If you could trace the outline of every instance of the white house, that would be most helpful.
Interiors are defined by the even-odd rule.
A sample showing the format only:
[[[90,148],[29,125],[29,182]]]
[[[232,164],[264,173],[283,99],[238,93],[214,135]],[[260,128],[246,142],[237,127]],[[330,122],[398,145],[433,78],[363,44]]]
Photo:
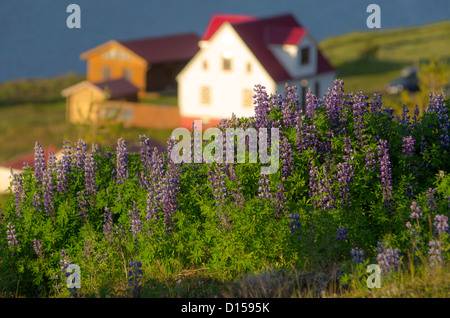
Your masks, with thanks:
[[[297,86],[302,99],[310,87],[314,94],[322,96],[333,83],[336,72],[319,50],[316,42],[305,28],[300,25],[291,14],[265,18],[244,15],[213,15],[206,30],[199,43],[200,49],[196,54],[177,76],[178,86],[178,100],[182,126],[191,129],[193,120],[202,119],[204,127],[214,125],[221,119],[230,118],[233,113],[239,117],[254,116],[253,94],[255,85],[260,84],[266,87],[268,93],[284,93],[286,83]]]

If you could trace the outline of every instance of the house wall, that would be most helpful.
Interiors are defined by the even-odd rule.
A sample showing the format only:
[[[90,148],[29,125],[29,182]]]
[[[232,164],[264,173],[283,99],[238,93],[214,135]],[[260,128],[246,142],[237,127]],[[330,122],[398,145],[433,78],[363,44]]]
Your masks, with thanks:
[[[228,23],[224,23],[211,38],[208,45],[203,47],[178,76],[178,87],[180,115],[190,124],[185,128],[191,128],[192,119],[200,119],[206,122],[223,118],[230,118],[233,112],[237,117],[254,116],[254,107],[252,103],[249,107],[243,107],[244,90],[249,90],[253,96],[254,86],[258,84],[265,86],[268,92],[275,92],[275,83],[234,30]],[[207,106],[201,102],[201,93],[202,87],[210,87],[210,102]],[[223,70],[222,59],[225,54],[231,56],[232,64],[232,69],[228,71]],[[247,63],[251,63],[251,72],[247,72]],[[207,70],[203,69],[203,62],[207,62]]]
[[[90,54],[87,59],[87,80],[93,82],[101,82],[110,79],[117,79],[125,77],[124,74],[128,71],[130,76],[128,80],[142,91],[146,91],[146,86],[147,62],[119,44],[120,43],[112,42],[110,44]],[[105,78],[103,68],[110,68],[110,78]]]
[[[152,64],[147,72],[146,79],[146,92],[152,92],[161,91],[169,89],[177,89],[177,84],[176,77],[186,65],[187,65],[188,61],[179,61],[181,62],[164,63],[156,64]]]
[[[93,121],[97,120],[97,103],[104,99],[104,95],[100,93],[95,90],[86,87],[77,91],[79,92],[74,93],[66,98],[67,108],[67,118],[69,122],[74,123],[84,123],[89,120]]]
[[[8,193],[9,190],[8,189],[12,181],[11,171],[9,167],[4,167],[0,166],[0,194],[7,193]],[[21,170],[13,170],[13,173],[17,173],[21,172]]]
[[[117,120],[124,121],[124,127],[131,127],[155,129],[174,129],[180,127],[180,117],[178,107],[170,106],[164,106],[149,104],[120,101],[107,101],[99,107],[99,117],[103,119],[106,114],[117,114]]]

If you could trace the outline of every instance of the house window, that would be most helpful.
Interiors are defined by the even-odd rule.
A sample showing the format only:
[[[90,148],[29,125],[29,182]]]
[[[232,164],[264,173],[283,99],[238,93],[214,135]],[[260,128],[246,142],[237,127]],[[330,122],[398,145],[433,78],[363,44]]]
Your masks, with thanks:
[[[210,105],[211,103],[211,91],[210,87],[206,86],[202,86],[200,89],[200,103],[203,105]]]
[[[310,59],[310,49],[309,47],[305,47],[301,49],[300,61],[301,65],[305,65],[309,63]]]
[[[249,62],[247,62],[246,65],[246,71],[247,73],[251,73],[252,71],[252,64]]]
[[[242,95],[242,103],[244,108],[249,108],[253,107],[253,97],[252,90],[250,89],[244,89]]]
[[[106,79],[110,79],[111,75],[111,69],[108,67],[103,67],[102,70],[102,75],[103,79],[108,80]]]
[[[304,112],[306,109],[306,86],[302,86],[301,89],[301,107]]]
[[[222,60],[222,66],[224,67],[222,67],[224,71],[231,71],[232,66],[232,62],[231,58],[223,57]]]
[[[124,69],[123,72],[123,78],[124,78],[129,81],[131,81],[131,79],[132,75],[131,70],[127,69]]]
[[[319,96],[320,92],[320,85],[319,81],[316,81],[315,84],[315,95],[318,96]]]

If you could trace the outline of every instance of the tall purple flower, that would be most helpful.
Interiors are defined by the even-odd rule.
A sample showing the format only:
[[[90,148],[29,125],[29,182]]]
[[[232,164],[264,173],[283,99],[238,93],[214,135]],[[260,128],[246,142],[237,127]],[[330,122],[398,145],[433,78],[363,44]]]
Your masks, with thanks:
[[[261,176],[258,182],[259,185],[258,190],[258,197],[262,199],[267,199],[271,200],[272,198],[272,196],[270,186],[270,180],[266,174],[261,174]]]
[[[293,233],[299,230],[300,230],[301,226],[300,220],[300,216],[294,213],[289,215],[289,219],[290,221],[289,226],[291,233]]]
[[[82,190],[77,192],[77,199],[79,212],[79,216],[84,220],[88,217],[88,203],[86,199],[86,191]]]
[[[378,242],[378,254],[376,258],[379,265],[382,273],[386,275],[394,271],[398,271],[400,267],[401,263],[401,258],[400,251],[396,248],[391,248]]]
[[[76,145],[75,154],[74,152],[76,165],[79,169],[83,169],[84,167],[84,163],[86,156],[86,144],[84,140],[80,139],[79,139]]]
[[[357,265],[365,262],[365,254],[363,250],[361,250],[357,247],[351,249],[350,253],[352,257],[352,261]]]
[[[129,210],[130,222],[130,230],[134,238],[142,229],[142,223],[140,215],[140,211],[138,210],[136,202],[134,202],[133,205],[133,209],[131,210]]]
[[[7,232],[6,230],[8,245],[9,246],[17,247],[19,244],[18,239],[16,234],[17,232],[15,228],[15,225],[10,222],[7,225]]]
[[[96,188],[95,167],[95,163],[93,154],[86,154],[85,157],[84,171],[85,179],[85,185],[88,195],[93,196],[96,194]]]
[[[403,138],[402,151],[405,156],[412,157],[414,153],[415,150],[414,145],[415,145],[415,141],[413,137],[412,136],[408,136]]]
[[[410,218],[417,219],[423,217],[423,213],[421,212],[422,208],[420,207],[416,201],[413,201],[410,207],[410,208],[412,212],[410,215]]]
[[[435,113],[438,121],[438,129],[439,133],[440,145],[448,149],[450,145],[450,122],[449,118],[448,109],[445,104],[444,96],[441,94],[436,94],[430,93],[430,102],[429,106],[425,110],[426,113]]]
[[[20,173],[13,173],[12,178],[13,176],[13,188],[15,201],[16,213],[20,218],[21,216],[21,205],[23,201],[25,198],[25,193],[23,185],[23,175]]]
[[[371,148],[367,148],[366,153],[365,159],[365,163],[364,165],[367,171],[374,171],[377,169],[377,165],[375,157],[375,150]]]
[[[43,195],[44,209],[46,213],[46,214],[49,218],[52,214],[54,210],[54,204],[53,183],[53,175],[51,170],[46,170],[44,171],[43,180]]]
[[[122,137],[118,140],[117,151],[117,157],[116,180],[117,184],[122,184],[124,183],[124,179],[128,179],[128,154],[125,141]]]
[[[268,95],[264,86],[260,85],[256,85],[254,89],[255,93],[254,98],[255,109],[256,127],[259,128],[269,128],[270,126],[269,124],[270,120],[269,116],[270,110],[270,99]]]
[[[347,229],[345,227],[341,226],[339,226],[336,231],[337,239],[339,241],[343,241],[348,240],[347,234]]]
[[[432,240],[427,244],[431,247],[428,251],[429,256],[428,258],[429,264],[431,267],[435,267],[442,263],[443,259],[442,254],[442,249],[443,243],[439,240]]]
[[[358,91],[358,94],[354,96],[353,101],[353,113],[354,129],[354,133],[358,142],[361,148],[363,145],[363,141],[365,130],[365,122],[364,117],[367,110],[367,102],[365,102],[368,98],[368,96],[363,95],[361,91]]]
[[[36,183],[41,186],[45,167],[45,159],[44,152],[41,146],[38,141],[36,141],[35,146],[34,163],[34,167]]]
[[[105,210],[103,220],[103,232],[105,237],[107,238],[111,238],[113,233],[113,213],[109,208],[105,207]]]
[[[434,212],[437,208],[438,200],[435,195],[436,195],[437,191],[436,189],[429,188],[426,193],[427,201],[427,206],[429,210]]]
[[[448,217],[442,214],[438,215],[435,215],[434,220],[436,221],[432,224],[434,225],[436,234],[441,235],[447,232],[449,227],[448,224]]]
[[[292,152],[291,145],[287,137],[285,137],[281,132],[281,157],[282,181],[285,182],[288,177],[292,175],[294,169],[294,165],[292,156]]]
[[[383,201],[385,205],[392,199],[392,182],[391,165],[388,147],[387,146],[387,141],[380,139],[378,147],[378,159],[380,171],[380,178],[382,185]]]
[[[297,87],[295,86],[289,86],[287,83],[285,86],[285,96],[282,100],[281,111],[282,109],[283,123],[283,127],[289,127],[294,126],[297,110],[299,110],[299,106],[298,93],[296,93]]]
[[[337,171],[337,179],[339,186],[340,192],[339,190],[339,195],[341,199],[343,205],[346,206],[351,204],[350,197],[350,183],[353,178],[354,174],[353,151],[351,145],[351,141],[349,137],[344,137],[345,146],[344,147],[345,155],[343,156],[344,162],[341,162],[336,165]]]
[[[325,95],[323,99],[329,122],[331,126],[331,130],[336,133],[340,133],[344,132],[345,127],[343,125],[343,121],[346,119],[342,116],[343,110],[343,105],[342,100],[344,93],[343,84],[343,80],[335,79],[333,88],[329,89]]]
[[[42,244],[41,240],[33,239],[33,247],[35,252],[38,257],[43,257],[44,253]]]

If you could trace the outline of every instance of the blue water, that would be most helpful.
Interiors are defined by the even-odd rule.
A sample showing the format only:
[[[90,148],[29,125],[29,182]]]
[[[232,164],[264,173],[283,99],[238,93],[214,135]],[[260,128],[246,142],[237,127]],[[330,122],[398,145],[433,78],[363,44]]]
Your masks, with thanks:
[[[81,53],[97,45],[112,39],[129,39],[150,36],[168,35],[183,32],[195,32],[201,35],[213,13],[250,14],[260,16],[268,16],[284,13],[293,13],[299,22],[309,29],[313,36],[319,41],[333,35],[343,34],[352,31],[368,30],[366,24],[368,4],[375,3],[381,6],[381,25],[383,29],[406,26],[418,25],[450,19],[450,0],[349,0],[345,1],[329,0],[69,0],[0,0],[0,81],[22,78],[29,78],[53,76],[70,72],[85,74],[85,62],[78,59]],[[72,3],[78,4],[81,8],[81,29],[68,29],[65,21],[69,15],[66,11],[67,6]]]

